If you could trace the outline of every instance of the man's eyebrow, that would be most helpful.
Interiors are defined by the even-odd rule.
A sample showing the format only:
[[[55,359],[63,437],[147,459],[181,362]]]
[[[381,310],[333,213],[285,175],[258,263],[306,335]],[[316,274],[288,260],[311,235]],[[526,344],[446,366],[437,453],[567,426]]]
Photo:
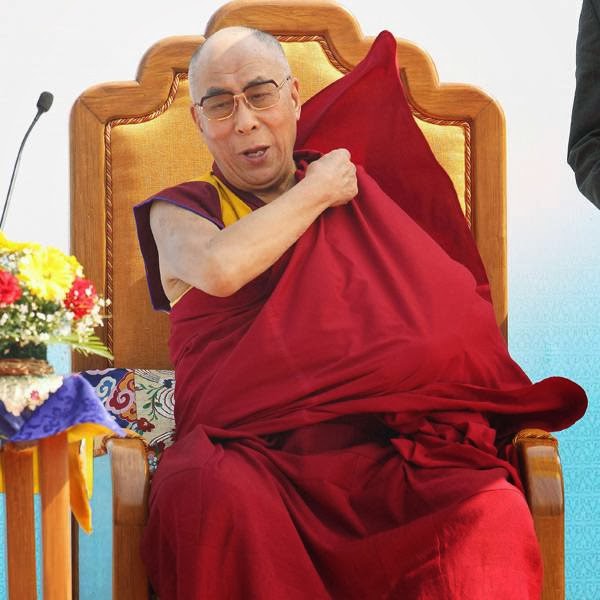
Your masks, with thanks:
[[[248,87],[262,83],[273,81],[272,79],[260,76],[255,78],[250,81],[244,86],[243,90],[246,90]]]
[[[209,87],[206,91],[204,98],[208,97],[223,94],[225,93],[232,94],[235,93],[229,89],[218,87]],[[258,84],[273,81],[272,79],[265,77],[259,76],[246,83],[242,90],[243,91],[249,87]]]
[[[211,87],[206,90],[204,97],[208,97],[226,93],[233,93],[229,90],[224,88],[215,87]]]

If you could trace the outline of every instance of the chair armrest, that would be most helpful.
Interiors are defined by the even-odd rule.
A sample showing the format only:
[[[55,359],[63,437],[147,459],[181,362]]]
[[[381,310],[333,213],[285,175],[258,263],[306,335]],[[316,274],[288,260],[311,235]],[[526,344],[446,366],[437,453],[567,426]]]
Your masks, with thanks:
[[[517,450],[521,473],[541,550],[544,568],[543,600],[564,600],[565,590],[564,567],[564,491],[561,465],[558,453],[558,441],[547,432],[537,429],[524,429],[516,435],[513,442]]]
[[[149,487],[149,476],[145,444],[139,439],[124,438],[126,439],[113,438],[108,440],[106,445],[111,459],[111,464],[113,495],[113,600],[147,600],[149,595],[148,579],[140,555],[140,546],[143,529],[147,518],[147,503]]]

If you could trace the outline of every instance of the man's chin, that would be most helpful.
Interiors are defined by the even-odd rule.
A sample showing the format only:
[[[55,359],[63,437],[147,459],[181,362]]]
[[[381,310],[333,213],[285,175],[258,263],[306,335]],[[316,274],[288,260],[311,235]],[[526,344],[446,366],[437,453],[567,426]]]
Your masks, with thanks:
[[[290,180],[292,179],[291,174],[283,176],[279,173],[275,174],[272,172],[257,172],[246,175],[243,179],[239,178],[243,183],[237,186],[241,189],[255,194],[260,197],[267,195],[281,195],[291,187]]]

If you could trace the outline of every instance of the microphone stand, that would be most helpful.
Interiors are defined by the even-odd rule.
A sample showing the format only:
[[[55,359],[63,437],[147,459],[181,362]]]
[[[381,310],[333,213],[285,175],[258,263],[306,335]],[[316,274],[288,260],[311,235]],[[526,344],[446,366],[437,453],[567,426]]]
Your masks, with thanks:
[[[49,110],[53,102],[53,95],[49,92],[46,91],[41,93],[36,105],[38,110],[21,143],[14,166],[10,182],[8,191],[0,220],[0,230],[2,230],[4,226],[16,177],[16,175],[25,143],[32,129],[41,115]]]
[[[14,185],[16,179],[16,175],[25,143],[33,127],[41,115],[43,111],[38,109],[37,113],[27,131],[21,143],[13,170],[8,191],[0,220],[0,230],[3,230]]]

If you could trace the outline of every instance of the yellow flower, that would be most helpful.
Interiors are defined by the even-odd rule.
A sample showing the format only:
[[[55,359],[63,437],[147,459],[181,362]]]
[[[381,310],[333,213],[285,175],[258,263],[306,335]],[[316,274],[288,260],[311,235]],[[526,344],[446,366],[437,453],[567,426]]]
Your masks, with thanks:
[[[26,284],[33,294],[43,299],[58,302],[62,301],[75,279],[79,265],[73,257],[69,257],[56,248],[50,247],[39,247],[31,253],[24,256],[18,263],[18,278]]]
[[[37,250],[40,248],[40,244],[36,243],[26,242],[15,242],[8,239],[1,230],[0,232],[0,251],[14,252],[26,249]]]
[[[83,277],[83,268],[75,256],[71,255],[66,257],[69,262],[71,265],[74,273],[76,277]]]

